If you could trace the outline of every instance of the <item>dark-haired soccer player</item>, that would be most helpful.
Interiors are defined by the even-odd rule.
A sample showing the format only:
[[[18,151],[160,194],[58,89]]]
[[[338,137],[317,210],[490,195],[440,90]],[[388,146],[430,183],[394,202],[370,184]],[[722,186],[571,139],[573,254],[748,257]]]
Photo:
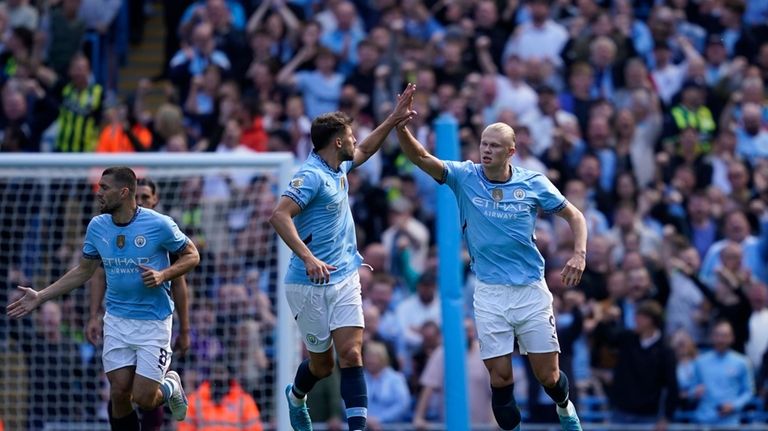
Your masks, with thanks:
[[[566,200],[543,174],[512,166],[510,160],[515,152],[515,131],[505,123],[492,123],[483,131],[479,147],[481,163],[440,160],[429,153],[411,134],[404,121],[396,127],[402,150],[412,162],[442,184],[447,184],[455,194],[460,212],[460,224],[471,259],[471,267],[478,280],[474,295],[474,305],[481,355],[490,374],[492,390],[492,409],[498,424],[503,430],[519,430],[521,416],[514,397],[511,357],[516,337],[522,354],[527,354],[535,375],[547,393],[555,402],[562,429],[568,431],[582,430],[573,404],[569,400],[568,377],[558,368],[559,347],[552,304],[553,298],[544,280],[544,259],[536,247],[534,230],[538,210],[565,218],[574,233],[574,253],[560,274],[567,287],[577,285],[585,266],[587,230],[583,214]]]
[[[348,199],[347,173],[367,160],[377,151],[396,124],[414,115],[411,106],[415,86],[410,83],[399,97],[395,110],[358,146],[351,127],[352,120],[343,113],[337,112],[320,115],[311,124],[311,138],[314,149],[293,178],[270,219],[270,223],[293,252],[288,272],[285,277],[287,299],[311,358],[299,366],[294,382],[286,388],[292,426],[295,431],[312,431],[312,425],[306,406],[306,395],[318,380],[330,375],[334,367],[334,356],[331,348],[334,344],[341,370],[341,394],[345,404],[349,431],[365,430],[367,413],[367,392],[363,375],[361,351],[364,322],[358,269],[363,260],[357,250],[354,224]]]
[[[106,289],[106,280],[103,267],[99,267],[92,278],[89,288],[90,292],[90,315],[87,327],[86,335],[89,341],[95,345],[99,343],[103,333],[103,326],[102,305]],[[178,314],[180,327],[178,337],[172,349],[177,353],[185,354],[190,344],[190,329],[188,307],[188,290],[185,276],[171,280],[171,292],[175,310]],[[137,178],[136,201],[140,207],[154,210],[159,202],[158,186],[151,178]],[[158,406],[153,411],[144,411],[141,419],[142,431],[161,429],[163,422],[163,411],[162,406]]]
[[[170,282],[193,269],[199,262],[198,250],[169,217],[138,206],[136,202],[137,179],[134,172],[126,167],[111,167],[103,172],[96,195],[102,214],[93,218],[88,226],[83,247],[83,256],[78,265],[52,284],[38,292],[31,288],[19,286],[24,295],[7,307],[8,316],[15,318],[24,316],[46,301],[67,293],[90,279],[101,262],[105,269],[107,279],[106,302],[106,313],[104,317],[104,345],[102,357],[105,371],[110,382],[110,405],[109,412],[111,428],[117,431],[133,431],[141,429],[132,401],[145,411],[167,402],[175,419],[184,420],[187,408],[187,401],[178,373],[168,370],[171,358],[171,332],[173,305],[169,294]],[[178,254],[178,259],[170,265],[169,253]]]

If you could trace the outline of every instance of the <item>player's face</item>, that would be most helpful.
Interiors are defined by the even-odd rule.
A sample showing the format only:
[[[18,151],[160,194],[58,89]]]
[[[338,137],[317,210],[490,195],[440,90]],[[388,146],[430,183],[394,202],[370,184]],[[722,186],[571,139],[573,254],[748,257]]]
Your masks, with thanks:
[[[482,134],[479,148],[481,163],[484,167],[494,168],[503,166],[508,164],[510,157],[515,153],[511,143],[504,140],[502,135],[498,132],[494,130],[487,130]]]
[[[339,151],[340,155],[340,160],[343,161],[353,160],[354,156],[356,142],[357,142],[352,131],[351,127],[346,127],[344,132],[339,136],[341,147]]]
[[[142,185],[137,187],[136,197],[137,203],[139,206],[150,209],[154,209],[158,202],[158,198],[152,191],[151,187],[144,185]]]
[[[99,188],[96,195],[100,210],[102,214],[113,214],[122,204],[123,198],[128,192],[128,187],[119,187],[111,175],[107,175],[101,177],[99,184]]]

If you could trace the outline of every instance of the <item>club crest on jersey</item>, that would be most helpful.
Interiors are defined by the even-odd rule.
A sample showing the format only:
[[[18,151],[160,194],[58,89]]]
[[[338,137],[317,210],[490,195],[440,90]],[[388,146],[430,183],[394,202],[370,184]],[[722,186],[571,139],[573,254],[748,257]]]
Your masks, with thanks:
[[[116,239],[116,244],[118,248],[122,249],[125,245],[125,235],[118,235]]]
[[[522,189],[515,189],[513,193],[514,198],[518,200],[521,200],[525,198],[525,191]]]
[[[140,236],[135,237],[134,241],[134,245],[138,248],[141,248],[145,246],[146,244],[146,239],[144,236],[138,235]]]
[[[499,188],[498,188],[491,190],[491,194],[494,201],[498,202],[502,200],[503,198],[503,190]]]
[[[298,178],[293,179],[290,184],[292,188],[298,188],[302,186],[303,184],[303,179],[302,177],[298,177]]]

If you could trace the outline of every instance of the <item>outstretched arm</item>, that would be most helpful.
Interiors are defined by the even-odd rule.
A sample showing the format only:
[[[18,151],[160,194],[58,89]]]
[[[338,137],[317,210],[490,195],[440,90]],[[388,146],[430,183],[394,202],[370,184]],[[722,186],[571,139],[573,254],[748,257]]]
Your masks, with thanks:
[[[81,258],[78,266],[69,271],[54,283],[38,292],[31,288],[21,286],[17,287],[24,292],[24,296],[6,307],[9,317],[15,318],[19,318],[24,316],[46,301],[53,299],[69,292],[79,286],[83,285],[93,274],[99,265],[100,259],[93,259]]]
[[[422,170],[438,181],[444,181],[444,163],[440,160],[428,152],[418,140],[413,136],[404,123],[400,123],[397,128],[398,139],[403,152],[409,160]]]
[[[398,96],[397,105],[391,114],[375,129],[357,146],[354,155],[354,166],[358,166],[362,164],[378,151],[386,138],[395,126],[401,122],[405,121],[417,114],[412,109],[412,103],[415,90],[415,84],[409,83],[406,87],[402,94]]]

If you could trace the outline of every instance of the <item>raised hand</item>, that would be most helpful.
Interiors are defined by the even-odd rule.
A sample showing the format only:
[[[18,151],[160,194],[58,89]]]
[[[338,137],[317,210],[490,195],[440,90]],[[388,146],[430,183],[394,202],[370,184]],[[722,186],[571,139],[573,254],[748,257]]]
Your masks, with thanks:
[[[402,94],[398,95],[397,103],[393,111],[390,115],[396,125],[409,120],[417,114],[413,109],[413,99],[416,88],[416,84],[409,83],[406,87]]]
[[[39,293],[33,289],[28,287],[18,286],[18,289],[23,292],[23,296],[7,306],[7,313],[9,317],[17,319],[22,317],[28,314],[40,305]]]

